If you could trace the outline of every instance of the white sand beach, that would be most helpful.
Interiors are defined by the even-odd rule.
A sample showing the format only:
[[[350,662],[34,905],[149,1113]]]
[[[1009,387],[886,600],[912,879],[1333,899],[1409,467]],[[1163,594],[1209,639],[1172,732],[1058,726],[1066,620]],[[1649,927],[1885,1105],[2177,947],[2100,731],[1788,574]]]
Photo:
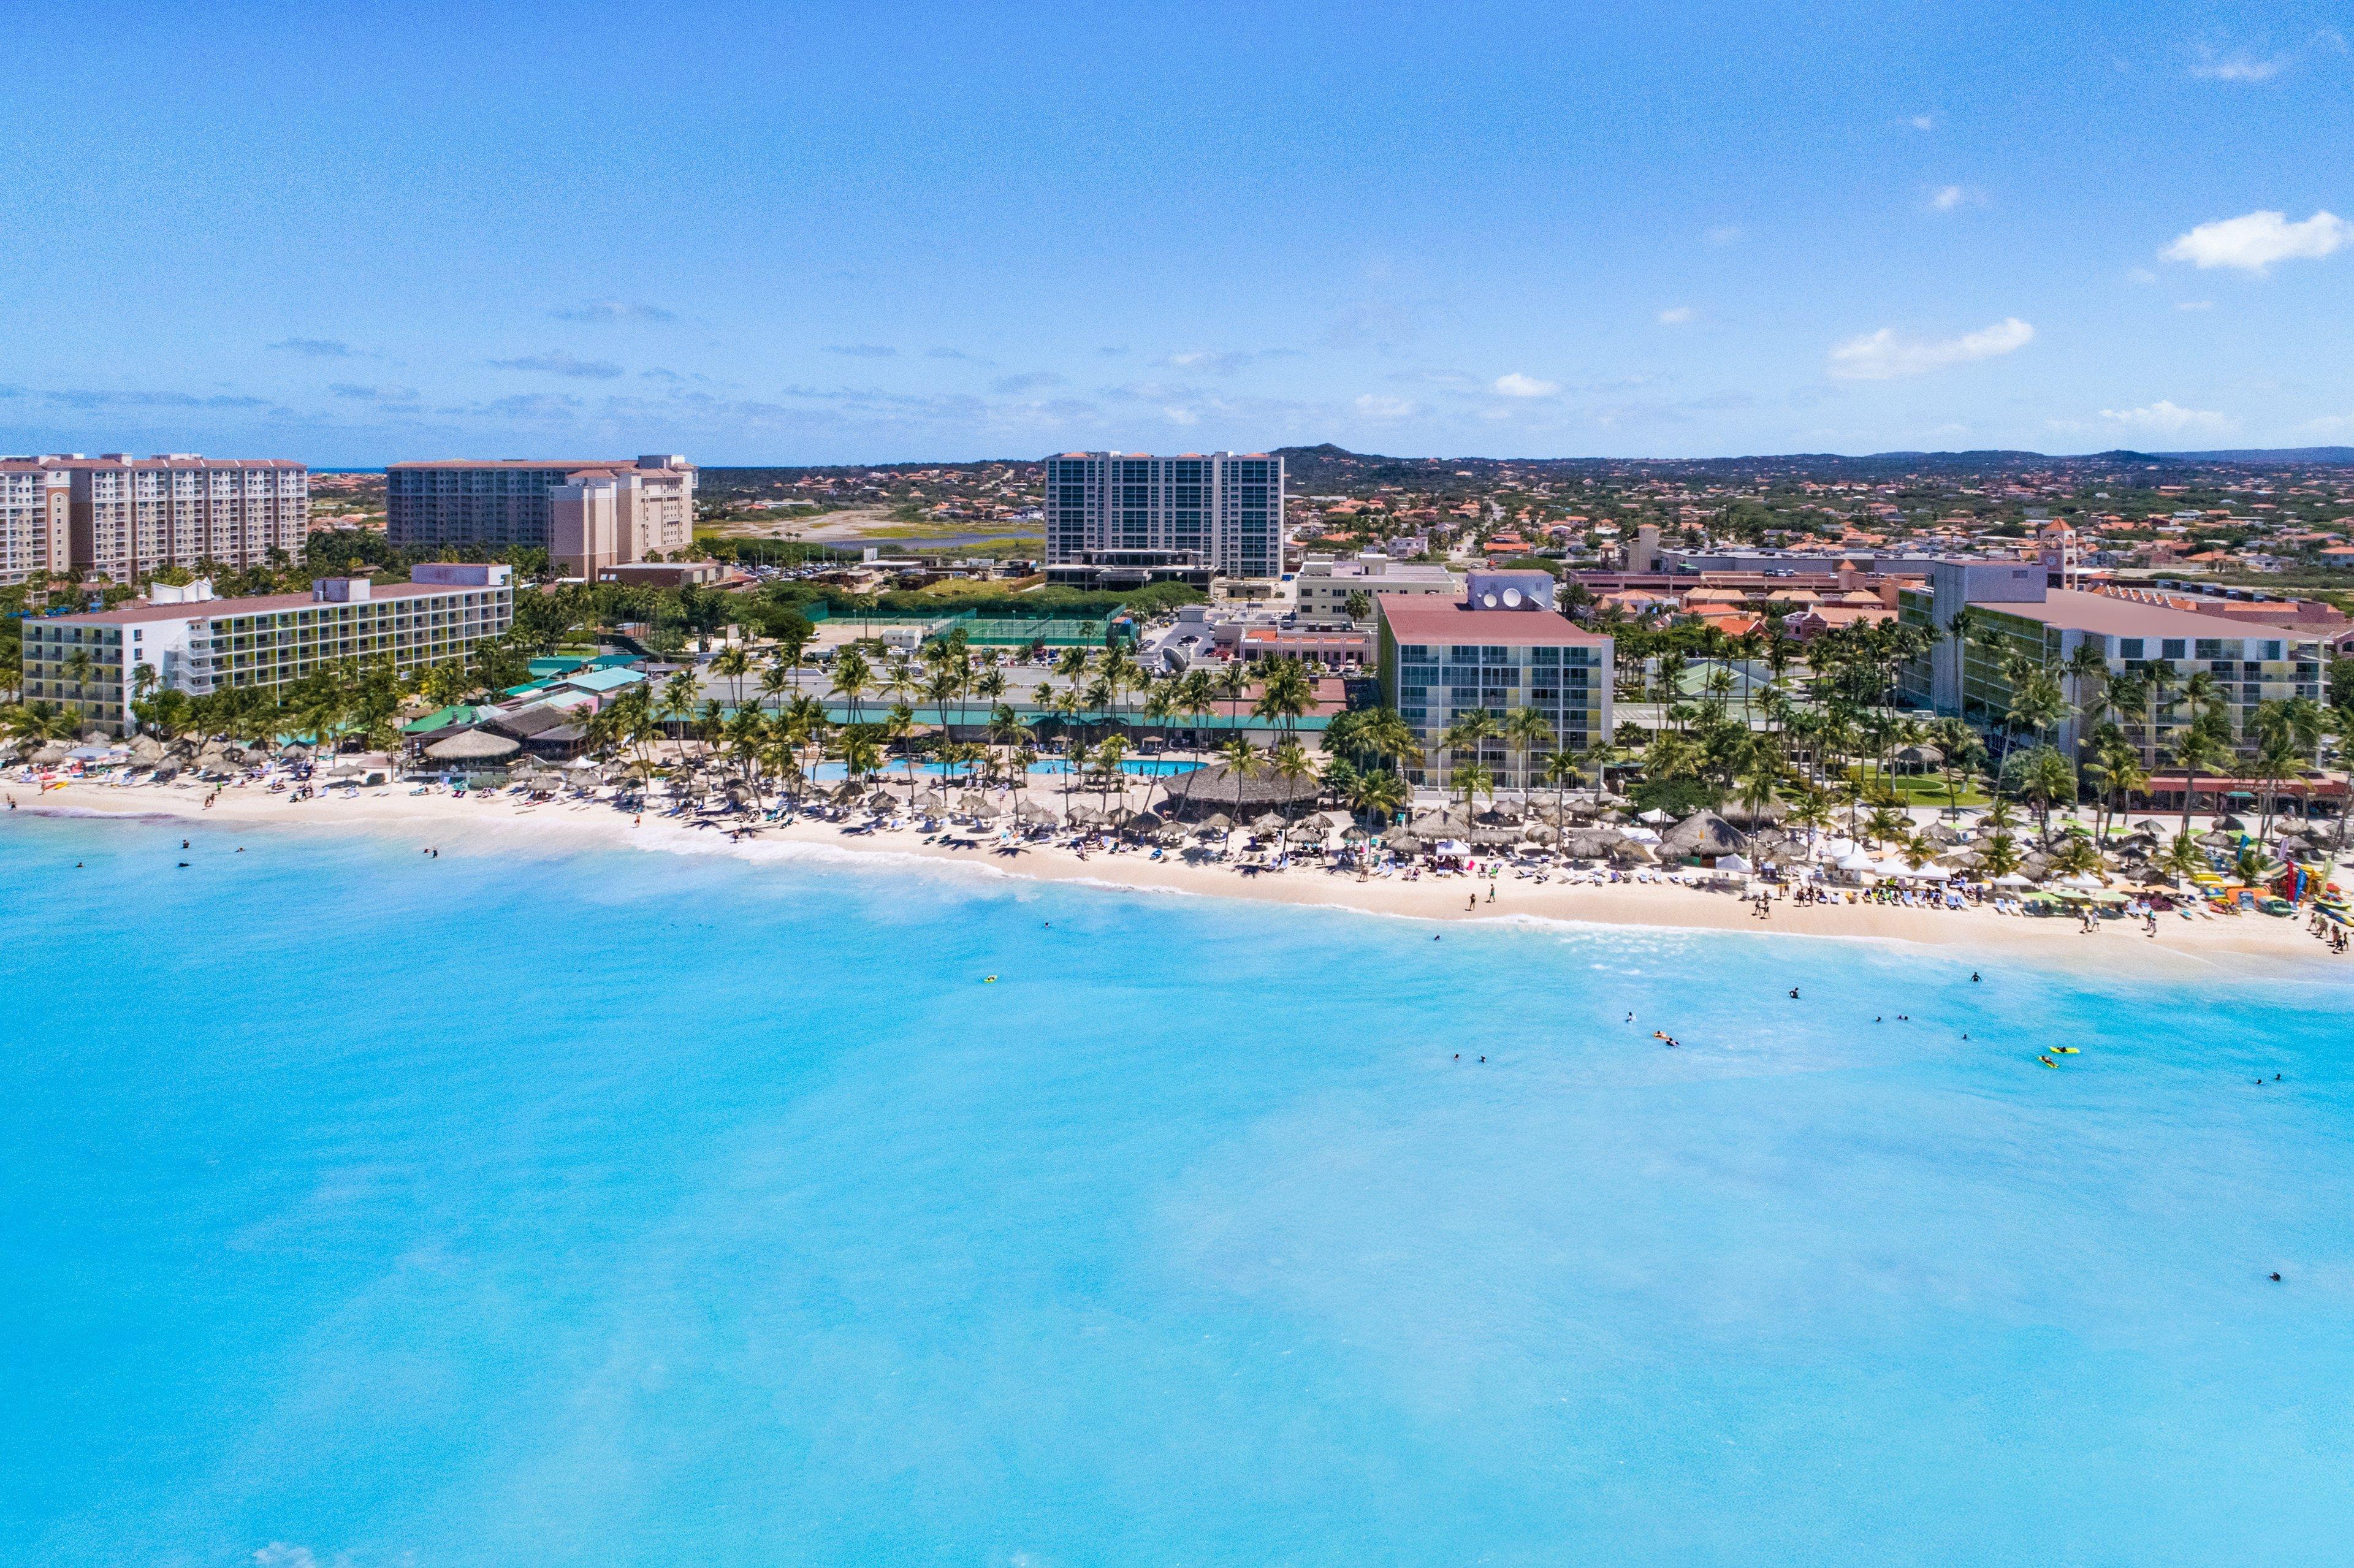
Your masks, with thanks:
[[[1518,919],[1900,941],[1989,953],[2031,954],[2041,962],[2091,963],[2144,973],[2168,968],[2339,964],[2298,920],[2259,916],[2159,919],[2155,937],[2132,921],[2109,921],[2084,935],[2072,919],[2007,916],[1986,907],[1920,909],[1866,904],[1803,905],[1778,898],[1761,920],[1754,904],[1732,894],[1670,884],[1581,885],[1514,876],[1365,877],[1308,864],[1246,874],[1228,863],[1192,863],[1172,854],[1156,861],[1146,849],[1078,852],[1066,846],[1028,843],[1009,853],[987,837],[928,835],[912,827],[847,834],[839,824],[808,818],[741,833],[687,815],[625,814],[608,802],[557,800],[532,803],[506,795],[414,794],[408,784],[297,798],[251,783],[213,785],[74,783],[6,788],[17,810],[82,815],[186,817],[214,826],[244,823],[387,832],[451,853],[493,853],[522,844],[590,844],[684,853],[724,853],[748,860],[901,860],[959,866],[976,874],[1343,909],[1436,921]]]

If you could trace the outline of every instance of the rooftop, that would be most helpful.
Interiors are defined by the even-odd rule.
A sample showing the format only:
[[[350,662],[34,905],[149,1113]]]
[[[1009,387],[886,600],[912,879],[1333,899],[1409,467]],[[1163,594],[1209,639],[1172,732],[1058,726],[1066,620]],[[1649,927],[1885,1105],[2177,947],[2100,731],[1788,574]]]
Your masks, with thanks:
[[[1471,609],[1458,604],[1437,603],[1428,596],[1376,594],[1379,613],[1399,641],[1418,643],[1476,643],[1528,646],[1605,646],[1609,638],[1580,628],[1558,613],[1541,609]]]
[[[2246,638],[2253,628],[2248,621],[2167,607],[2138,603],[2082,590],[2052,588],[2043,602],[1990,602],[1973,609],[1993,613],[2013,614],[2065,629],[2123,637]]]
[[[131,603],[111,610],[44,618],[43,623],[91,626],[121,626],[184,620],[210,620],[353,603],[364,604],[481,590],[482,585],[448,585],[423,583],[373,584],[367,599],[356,600],[326,600],[308,593],[199,599],[163,603]]]

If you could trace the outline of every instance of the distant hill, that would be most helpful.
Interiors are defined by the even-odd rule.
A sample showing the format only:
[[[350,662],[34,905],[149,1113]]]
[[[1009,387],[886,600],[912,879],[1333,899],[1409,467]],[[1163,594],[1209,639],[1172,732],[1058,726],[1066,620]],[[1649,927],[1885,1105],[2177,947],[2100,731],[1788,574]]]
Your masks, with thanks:
[[[1329,443],[1274,449],[1286,461],[1288,487],[1295,493],[1312,493],[1388,483],[1437,493],[1493,483],[1499,472],[1736,477],[1770,473],[1868,476],[1910,472],[1989,473],[2036,471],[2089,475],[2133,468],[2218,466],[2260,469],[2354,467],[2354,446],[2163,452],[2115,450],[2088,454],[2062,455],[2004,449],[1954,451],[1894,450],[1866,454],[1809,453],[1764,454],[1700,459],[1411,457],[1357,452]],[[1034,471],[1039,458],[937,462],[924,461],[808,467],[714,467],[702,470],[705,490],[748,491],[809,477],[850,477],[882,470],[966,474],[999,465]]]
[[[2354,467],[2354,447],[2155,453],[2119,450],[2083,455],[2056,455],[2026,450],[1891,451],[1866,454],[1798,453],[1682,460],[1522,458],[1407,458],[1353,452],[1330,442],[1314,446],[1277,449],[1285,461],[1289,489],[1309,494],[1356,485],[1388,483],[1445,492],[1458,476],[1492,482],[1499,471],[1735,476],[1766,472],[1868,475],[1928,471],[1996,473],[2033,471],[2097,473],[2132,467],[2229,465],[2257,468]]]

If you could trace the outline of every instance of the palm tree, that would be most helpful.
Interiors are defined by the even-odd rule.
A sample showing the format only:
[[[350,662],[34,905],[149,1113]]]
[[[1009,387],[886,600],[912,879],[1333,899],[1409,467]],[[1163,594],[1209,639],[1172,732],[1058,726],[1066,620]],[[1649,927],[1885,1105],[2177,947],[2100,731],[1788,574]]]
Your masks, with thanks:
[[[2052,870],[2063,875],[2085,875],[2098,874],[2103,868],[2102,855],[2094,843],[2079,830],[2073,830],[2063,836],[2061,846],[2051,857],[2050,863]]]
[[[2177,731],[2168,747],[2171,761],[2184,772],[2184,789],[2180,832],[2188,836],[2199,776],[2203,772],[2214,773],[2226,765],[2229,754],[2225,747],[2202,722],[2195,722]]]
[[[1865,825],[1865,834],[1872,842],[1882,844],[1900,842],[1909,840],[1914,834],[1910,818],[1903,810],[1892,807],[1883,806],[1875,809]]]
[[[1526,789],[1532,782],[1529,761],[1532,753],[1553,747],[1556,738],[1555,732],[1542,712],[1533,707],[1522,706],[1507,712],[1500,727],[1504,737],[1520,761],[1515,773],[1522,789]]]
[[[832,666],[831,689],[844,698],[850,711],[850,722],[854,726],[861,723],[863,699],[873,687],[875,678],[872,664],[854,643],[844,647],[836,654]]]
[[[1260,765],[1260,754],[1240,732],[1232,732],[1216,749],[1216,754],[1228,769],[1237,793],[1234,814],[1238,818],[1243,811],[1242,797],[1246,782]],[[1231,842],[1231,827],[1226,841]]]
[[[1214,711],[1217,694],[1215,683],[1210,672],[1204,667],[1194,667],[1187,670],[1176,683],[1177,708],[1193,721],[1197,748],[1202,738],[1199,733],[1203,724]]]
[[[1941,753],[1940,768],[1946,780],[1948,795],[1948,814],[1958,814],[1958,781],[1961,775],[1974,768],[1984,753],[1984,747],[1974,729],[1963,719],[1948,715],[1933,721],[1927,727],[1926,737]]]
[[[2108,726],[2114,737],[2096,744],[2094,756],[2084,766],[2084,770],[2098,781],[2101,810],[2096,815],[2096,836],[2105,842],[2110,824],[2124,810],[2127,797],[2147,787],[2148,776],[2140,767],[2138,750],[2123,740],[2113,726]]]
[[[1980,856],[1981,868],[1991,878],[1999,878],[2017,873],[2025,862],[2018,848],[2016,837],[2007,832],[1997,831],[1989,836]]]
[[[2235,881],[2253,886],[2268,885],[2282,874],[2284,867],[2266,853],[2259,844],[2246,844],[2240,850],[2234,860],[2232,873]]]
[[[2187,831],[2178,833],[2157,862],[2159,868],[2169,871],[2180,880],[2189,881],[2199,874],[2212,871],[2211,863],[2205,851]]]
[[[2105,686],[2108,673],[2106,654],[2094,641],[2079,642],[2063,662],[2061,670],[2073,687],[2072,705],[2085,726],[2095,726],[2111,701]]]
[[[1120,789],[1124,803],[1125,776],[1121,764],[1128,744],[1124,736],[1115,733],[1105,736],[1097,748],[1097,776],[1099,798],[1107,797],[1115,785]]]
[[[1464,813],[1467,828],[1476,810],[1477,800],[1481,796],[1493,797],[1493,776],[1489,768],[1477,761],[1453,769],[1453,786],[1464,800]]]
[[[2056,748],[2041,746],[2028,757],[2020,779],[2022,792],[2038,806],[2039,841],[2049,848],[2049,812],[2054,804],[2064,802],[2073,808],[2077,795],[2077,782],[2074,768]]]
[[[863,781],[872,777],[882,767],[883,754],[869,727],[863,726],[854,726],[843,731],[839,747],[839,753],[848,777],[854,781]]]
[[[1292,737],[1298,720],[1313,709],[1315,691],[1299,660],[1283,659],[1273,661],[1264,673],[1261,694],[1254,706],[1254,716],[1278,722],[1286,739]]]
[[[732,706],[741,707],[742,682],[750,670],[750,654],[741,643],[733,643],[724,649],[711,660],[710,667],[713,674],[730,681]]]
[[[1213,683],[1217,697],[1228,704],[1230,726],[1238,726],[1240,704],[1248,692],[1251,678],[1246,665],[1238,654],[1219,669]]]
[[[1283,806],[1288,835],[1292,817],[1292,794],[1299,784],[1315,777],[1315,768],[1304,747],[1296,738],[1287,737],[1274,747],[1269,758],[1269,768],[1288,788]]]
[[[1472,709],[1458,715],[1441,734],[1437,744],[1447,753],[1450,772],[1462,759],[1477,766],[1480,745],[1497,735],[1495,716],[1487,709]]]
[[[780,658],[771,661],[763,671],[760,690],[761,704],[766,707],[780,707],[786,693],[795,689],[795,673],[791,665]]]
[[[1543,782],[1554,789],[1556,799],[1553,826],[1558,831],[1565,816],[1565,792],[1571,787],[1583,781],[1581,759],[1566,747],[1550,752],[1545,758],[1543,768]]]
[[[901,751],[906,768],[911,812],[916,793],[916,753],[911,742],[915,726],[913,709],[906,702],[896,702],[886,712],[882,729],[884,739],[887,745],[897,747]]]

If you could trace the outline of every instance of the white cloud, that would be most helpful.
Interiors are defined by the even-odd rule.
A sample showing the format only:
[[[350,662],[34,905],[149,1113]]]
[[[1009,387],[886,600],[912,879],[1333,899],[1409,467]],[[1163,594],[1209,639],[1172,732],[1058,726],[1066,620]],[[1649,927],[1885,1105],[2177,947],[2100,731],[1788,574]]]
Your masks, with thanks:
[[[2237,217],[2200,225],[2171,242],[2160,253],[2161,259],[2189,262],[2201,269],[2233,268],[2264,276],[2274,263],[2286,260],[2324,258],[2345,247],[2354,237],[2354,226],[2328,212],[2319,210],[2305,221],[2291,223],[2277,210],[2258,210]]]
[[[1536,378],[1516,371],[1500,376],[1491,386],[1495,392],[1509,397],[1525,398],[1548,397],[1560,392],[1559,383]]]
[[[602,298],[577,307],[552,311],[550,314],[557,319],[584,323],[634,322],[669,323],[676,320],[675,313],[650,303]]]
[[[493,360],[487,362],[493,367],[514,370],[550,374],[578,378],[610,379],[623,375],[622,367],[610,362],[582,360],[560,351],[507,359]]]
[[[2354,436],[2354,414],[2320,417],[2308,421],[2301,428],[2304,432],[2320,436]]]
[[[2175,307],[2179,312],[2198,312],[2212,309],[2213,302],[2206,300],[2184,300],[2176,302]]]
[[[1690,323],[1696,319],[1696,311],[1691,306],[1678,306],[1659,311],[1657,319],[1660,325],[1679,325]]]
[[[1926,132],[1934,128],[1935,122],[1934,114],[1924,113],[1911,117],[1907,122],[1915,130]]]
[[[1744,230],[1739,224],[1729,224],[1712,228],[1706,232],[1706,238],[1711,245],[1727,246],[1737,242],[1744,237]]]
[[[1901,337],[1892,327],[1850,339],[1830,349],[1827,369],[1832,378],[1847,380],[1885,380],[1928,373],[1957,365],[2008,355],[2029,344],[2035,335],[2031,325],[2013,316],[1973,333],[1944,340],[1916,340]]]
[[[1970,187],[1959,185],[1947,185],[1933,190],[1928,198],[1928,205],[1932,210],[1942,212],[1954,211],[1967,205],[1978,205],[1984,200],[1982,194]]]
[[[1408,399],[1369,394],[1362,394],[1354,399],[1354,407],[1361,415],[1377,418],[1400,418],[1411,417],[1418,411],[1416,404]]]
[[[2280,58],[2260,58],[2244,54],[2220,55],[2211,49],[2202,49],[2198,59],[2190,69],[2194,78],[2234,83],[2258,83],[2271,79],[2284,69],[2288,62]]]
[[[2155,271],[2146,268],[2137,267],[2129,270],[2126,275],[2128,281],[2139,285],[2154,285],[2158,280],[2158,276]]]
[[[2165,399],[2143,407],[2121,410],[2101,409],[2099,418],[2110,427],[2120,429],[2175,433],[2190,431],[2218,432],[2228,430],[2232,425],[2232,419],[2222,413],[2181,408]]]

